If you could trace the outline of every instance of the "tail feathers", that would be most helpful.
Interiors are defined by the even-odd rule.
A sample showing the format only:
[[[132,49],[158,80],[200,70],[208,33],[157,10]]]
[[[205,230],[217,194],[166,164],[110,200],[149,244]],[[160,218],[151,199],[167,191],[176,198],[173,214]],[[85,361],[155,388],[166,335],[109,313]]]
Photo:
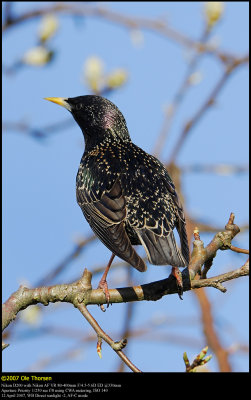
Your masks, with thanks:
[[[186,228],[186,226],[184,222],[180,220],[180,223],[178,227],[177,228],[180,238],[181,246],[181,251],[183,256],[186,261],[186,265],[188,265],[190,260],[189,246],[188,243]]]
[[[184,267],[188,265],[188,261],[186,251],[186,247],[183,246],[185,253],[183,257],[183,250],[182,252],[178,249],[175,238],[173,232],[170,232],[168,236],[159,236],[155,234],[149,229],[143,229],[137,231],[139,239],[144,247],[148,257],[150,263],[156,265],[169,265],[177,267]]]

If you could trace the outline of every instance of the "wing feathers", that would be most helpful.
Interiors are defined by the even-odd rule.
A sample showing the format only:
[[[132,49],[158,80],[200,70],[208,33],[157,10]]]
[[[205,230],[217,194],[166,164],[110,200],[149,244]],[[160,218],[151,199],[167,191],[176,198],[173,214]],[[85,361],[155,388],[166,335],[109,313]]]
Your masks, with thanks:
[[[90,225],[93,230],[99,238],[113,253],[127,262],[138,270],[142,272],[147,269],[146,265],[142,259],[138,255],[132,246],[125,230],[124,221],[119,224],[115,224],[108,227],[101,226],[99,222],[91,217],[89,220]]]
[[[77,190],[77,200],[88,222],[95,233],[104,244],[115,254],[127,262],[140,271],[144,271],[147,269],[146,265],[133,248],[125,228],[126,208],[125,198],[123,197],[121,187],[119,181],[117,180],[112,187],[110,191],[106,191],[101,197],[99,201],[91,202],[88,201],[92,196],[85,191],[81,190]]]
[[[164,178],[160,180],[159,191],[159,197],[156,198],[156,193],[148,192],[149,187],[149,183],[143,180],[144,175],[142,171],[141,184],[147,195],[143,199],[138,193],[138,187],[134,191],[134,198],[127,195],[123,195],[120,181],[118,175],[116,178],[112,187],[109,183],[109,189],[98,194],[96,190],[89,188],[77,187],[77,200],[84,214],[92,229],[103,243],[115,254],[127,262],[140,271],[146,271],[146,265],[133,248],[131,243],[136,244],[138,240],[144,247],[150,262],[155,265],[170,265],[178,267],[185,267],[189,262],[189,250],[186,233],[184,213],[173,184],[164,167],[160,170],[160,174]],[[181,248],[181,252],[176,243],[174,235],[172,231],[176,227],[180,236]],[[123,185],[125,193],[131,193],[132,188],[128,186],[128,181],[124,181]]]

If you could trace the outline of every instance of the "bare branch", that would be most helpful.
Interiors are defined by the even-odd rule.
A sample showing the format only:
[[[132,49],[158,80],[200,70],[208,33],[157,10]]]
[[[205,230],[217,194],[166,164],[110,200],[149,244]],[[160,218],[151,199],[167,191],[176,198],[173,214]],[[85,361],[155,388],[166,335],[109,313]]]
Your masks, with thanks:
[[[226,64],[233,63],[238,57],[234,54],[214,48],[215,46],[192,39],[171,27],[163,18],[155,19],[142,18],[133,16],[127,16],[111,10],[107,8],[98,6],[91,6],[87,4],[83,4],[79,5],[60,2],[40,9],[29,11],[17,16],[12,15],[11,18],[7,19],[3,22],[2,30],[3,32],[12,27],[31,19],[40,17],[49,13],[65,13],[71,16],[94,17],[100,17],[110,22],[116,23],[129,29],[144,29],[152,31],[176,42],[186,47],[194,49],[198,52],[203,53],[209,53],[217,57],[222,62]]]
[[[249,254],[249,250],[239,248],[232,245],[230,247],[231,250],[236,252],[239,253]]]
[[[110,346],[126,364],[133,372],[141,372],[127,357],[122,351],[122,349],[126,344],[126,340],[122,340],[118,342],[114,342],[101,328],[97,322],[90,313],[82,302],[78,302],[80,303],[75,304],[75,305],[90,324],[93,328],[97,334],[98,338],[101,338],[107,342]]]
[[[92,275],[86,268],[82,277],[77,281],[67,285],[65,284],[46,287],[41,287],[33,289],[29,289],[22,286],[14,293],[10,297],[3,306],[3,317],[2,326],[4,330],[15,317],[19,311],[32,304],[40,303],[47,305],[51,302],[63,301],[76,305],[76,301],[85,305],[94,304],[106,304],[106,299],[102,289],[93,290],[91,284]],[[196,274],[207,260],[214,258],[217,250],[230,248],[232,238],[239,232],[239,227],[234,224],[234,215],[232,212],[226,227],[226,231],[217,233],[213,239],[205,249],[197,231],[195,233],[194,249],[193,250],[189,267],[182,272],[184,291],[190,290],[192,288],[198,288],[208,286],[214,287],[222,291],[226,291],[221,284],[226,281],[248,275],[249,273],[249,263],[247,262],[239,269],[208,279],[193,280]],[[158,300],[163,296],[169,294],[178,293],[175,278],[171,275],[166,279],[150,283],[145,285],[109,290],[110,298],[110,303],[117,303],[133,301],[152,300]]]
[[[56,277],[74,260],[80,255],[88,244],[92,242],[96,239],[96,237],[93,233],[86,238],[82,240],[77,243],[69,254],[55,267],[45,276],[39,281],[37,282],[36,286],[43,286],[51,282]]]
[[[227,66],[223,74],[217,82],[206,100],[200,107],[192,118],[186,122],[184,126],[178,141],[173,151],[169,161],[170,163],[174,163],[184,143],[188,136],[188,135],[201,118],[210,107],[215,104],[218,95],[224,86],[227,82],[230,76],[232,76],[232,72],[238,67],[245,64],[248,60],[248,56],[244,56],[237,61],[235,59],[232,64]]]
[[[14,320],[18,312],[26,308],[30,305],[40,303],[47,306],[50,302],[69,302],[76,306],[76,301],[85,305],[96,304],[106,304],[106,299],[102,289],[92,289],[91,284],[91,273],[85,269],[82,277],[77,281],[71,284],[54,285],[54,286],[31,289],[22,286],[14,293],[10,297],[3,305],[3,315],[2,326],[3,330],[7,327],[12,320]],[[133,301],[153,300],[154,301],[160,299],[162,296],[171,294],[178,293],[175,279],[172,275],[166,279],[138,286],[114,289],[109,290],[111,303],[119,303]],[[249,275],[249,262],[247,261],[241,268],[207,279],[203,279],[190,281],[187,267],[182,273],[184,291],[200,288],[205,286],[210,287],[221,288],[220,284],[226,281]]]
[[[231,241],[240,231],[239,227],[234,224],[234,214],[231,212],[229,220],[225,228],[226,230],[223,232],[219,232],[214,236],[213,240],[212,240],[205,249],[203,243],[198,236],[195,237],[195,241],[193,242],[194,248],[192,254],[192,258],[191,262],[189,266],[189,271],[191,280],[193,280],[196,274],[201,271],[202,266],[206,261],[211,260],[215,257],[216,253],[218,249],[224,250],[230,247]]]
[[[172,121],[187,92],[187,90],[191,87],[190,82],[190,78],[198,63],[203,54],[200,52],[196,52],[189,63],[187,69],[185,76],[173,99],[172,103],[169,105],[168,109],[165,114],[162,129],[158,137],[154,148],[153,153],[156,157],[160,157],[161,151],[164,147],[165,141],[169,132],[171,127]],[[200,39],[200,42],[204,44],[206,43],[209,36],[210,30],[205,27]]]
[[[64,285],[59,285],[29,289],[22,286],[14,293],[10,297],[3,306],[3,318],[2,326],[3,330],[8,326],[11,321],[15,319],[18,312],[32,304],[40,303],[47,305],[51,302],[68,302],[73,304],[78,309],[95,331],[97,335],[97,348],[98,354],[101,358],[101,350],[102,340],[106,341],[110,346],[130,369],[135,372],[141,372],[128,358],[122,351],[128,341],[124,338],[118,342],[113,341],[102,329],[87,309],[86,305],[93,304],[106,304],[106,299],[102,289],[93,290],[91,284],[92,274],[85,269],[84,273],[80,279],[72,284]],[[189,267],[182,272],[183,286],[184,291],[205,287],[214,287],[225,293],[226,289],[222,283],[232,279],[235,279],[249,274],[249,262],[247,261],[241,268],[215,277],[205,279],[193,280],[196,274],[204,263],[216,256],[217,249],[231,248],[231,240],[239,231],[238,226],[234,224],[234,215],[232,212],[226,227],[226,231],[218,233],[205,249],[197,228],[194,232],[194,247]],[[171,275],[166,279],[139,286],[115,289],[109,290],[110,298],[110,303],[116,303],[147,300],[157,300],[165,295],[179,292],[178,291],[175,278]],[[8,345],[4,343],[2,348],[5,349]],[[193,364],[192,370],[197,365]],[[189,361],[186,367],[189,369]]]

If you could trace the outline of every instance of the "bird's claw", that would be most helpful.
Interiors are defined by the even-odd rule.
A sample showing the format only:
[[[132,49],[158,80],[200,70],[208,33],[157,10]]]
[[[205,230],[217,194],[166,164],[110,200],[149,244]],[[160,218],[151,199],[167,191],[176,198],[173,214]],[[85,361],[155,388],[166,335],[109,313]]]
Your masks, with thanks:
[[[105,308],[108,308],[110,304],[110,294],[108,289],[108,285],[106,280],[102,280],[102,278],[100,282],[99,281],[98,289],[102,289],[104,294],[105,294],[106,301],[107,303],[107,307]],[[107,311],[105,310],[107,309],[105,309],[103,304],[101,304],[100,307],[103,312]]]
[[[183,294],[183,288],[182,275],[178,267],[172,267],[172,275],[175,277],[178,291],[178,295],[181,300],[183,300],[182,296]]]
[[[183,284],[181,287],[178,283],[177,281],[177,283],[178,295],[181,301],[182,299],[183,301],[183,296],[182,298],[183,292]]]

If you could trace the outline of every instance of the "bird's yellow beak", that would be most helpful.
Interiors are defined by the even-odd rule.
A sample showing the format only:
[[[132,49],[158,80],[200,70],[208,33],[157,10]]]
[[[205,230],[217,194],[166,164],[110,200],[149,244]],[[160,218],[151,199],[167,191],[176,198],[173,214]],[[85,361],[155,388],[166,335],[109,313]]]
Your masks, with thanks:
[[[70,107],[69,103],[66,102],[67,98],[55,97],[47,97],[49,98],[44,98],[44,99],[55,103],[61,106],[62,106],[70,111],[71,111],[71,107]]]

